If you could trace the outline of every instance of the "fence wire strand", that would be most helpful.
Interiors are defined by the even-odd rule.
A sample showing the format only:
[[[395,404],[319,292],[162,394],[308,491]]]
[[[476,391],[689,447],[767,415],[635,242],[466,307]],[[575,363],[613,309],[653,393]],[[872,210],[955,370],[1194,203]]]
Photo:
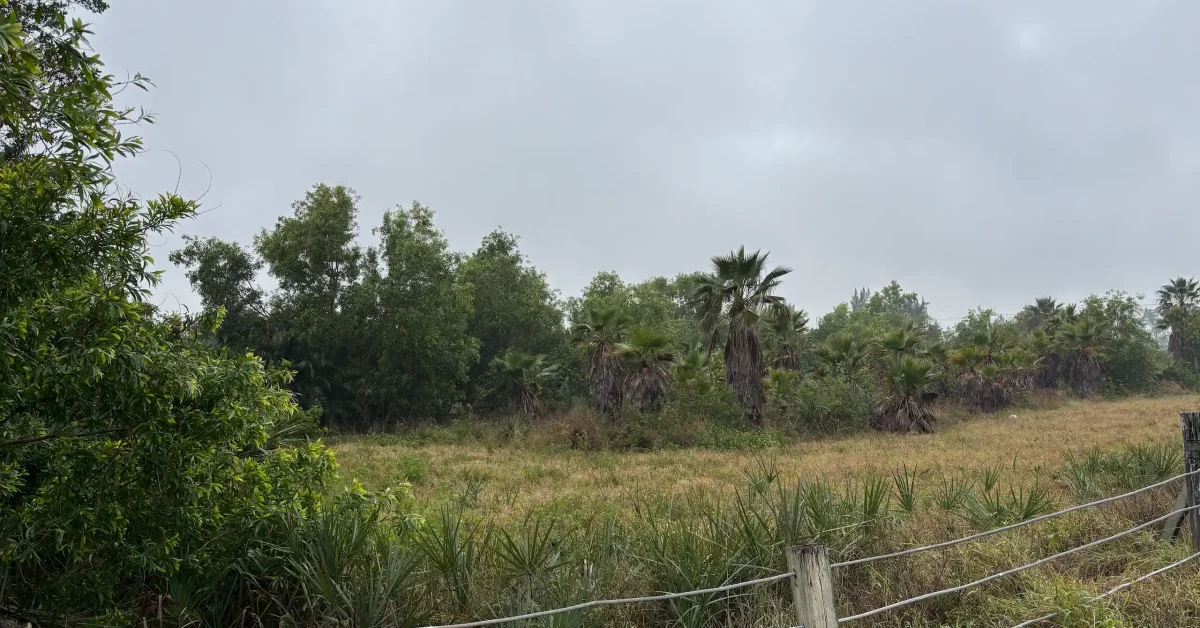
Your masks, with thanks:
[[[1180,566],[1200,557],[1200,552],[1198,552],[1164,567],[1157,569],[1132,580],[1121,584],[1106,592],[1096,597],[1096,599],[1105,599],[1121,591],[1155,576]],[[1034,619],[1028,620],[1014,626],[1013,628],[1027,628],[1043,622],[1051,620],[1061,614],[1061,611],[1057,611],[1048,615]]]
[[[1200,505],[1195,505],[1170,512],[1162,516],[1115,534],[1035,561],[1024,565],[988,576],[975,581],[907,599],[866,612],[844,618],[838,618],[838,624],[846,623],[862,619],[929,599],[973,588],[994,580],[1039,566],[1058,559],[1129,535],[1161,522],[1177,514],[1198,509]]]
[[[909,549],[887,554],[834,563],[830,568],[837,568],[865,564],[887,559],[896,558],[926,551],[949,547],[959,544],[984,538],[1081,510],[1113,502],[1146,492],[1199,473],[1198,469],[1130,492],[1080,505],[1075,506],[1006,526],[960,538],[930,545]]]
[[[706,589],[675,593],[638,597],[589,601],[571,606],[509,617],[463,623],[424,627],[427,628],[473,628],[527,620],[603,606],[665,601],[699,595],[725,592],[742,588],[788,580],[796,576],[792,571],[762,578]]]
[[[666,601],[699,595],[718,593],[791,579],[796,575],[790,572],[702,590],[628,598],[595,600],[561,608],[508,617],[463,623],[429,626],[423,628],[477,628],[533,619],[605,606]],[[953,540],[887,554],[831,564],[831,568],[845,567],[869,563],[947,547],[980,539],[1073,512],[1123,499],[1152,490],[1198,473],[1199,469],[1120,495],[1094,501],[991,530]],[[1114,535],[1002,572],[962,585],[911,598],[853,616],[838,619],[839,624],[858,620],[925,600],[975,587],[999,578],[1014,574],[1133,533],[1151,526],[1177,514],[1200,508],[1197,505],[1177,510]],[[1199,557],[1199,553],[1126,583],[1099,597],[1104,598],[1146,579]],[[1023,628],[1056,617],[1056,613],[1042,618],[1031,620],[1013,628]]]

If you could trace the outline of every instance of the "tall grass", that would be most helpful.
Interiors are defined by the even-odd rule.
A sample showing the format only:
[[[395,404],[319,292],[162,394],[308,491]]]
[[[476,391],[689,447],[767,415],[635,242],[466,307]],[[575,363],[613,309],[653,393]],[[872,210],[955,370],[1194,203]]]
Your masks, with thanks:
[[[786,546],[818,540],[828,545],[834,561],[884,553],[1036,516],[1056,508],[1054,487],[1039,473],[1029,475],[1002,465],[952,473],[903,467],[888,474],[866,473],[835,484],[822,477],[785,480],[775,459],[754,459],[729,500],[699,492],[668,501],[648,492],[630,492],[632,520],[587,510],[531,510],[520,521],[493,521],[451,494],[433,514],[418,522],[375,504],[333,509],[281,522],[275,542],[265,544],[247,570],[256,574],[239,582],[248,594],[225,602],[192,594],[180,579],[170,600],[179,622],[209,625],[408,626],[506,616],[566,606],[587,600],[705,589],[784,571]],[[1142,513],[1109,508],[1082,513],[946,550],[839,570],[835,574],[841,613],[847,614],[978,577],[1132,525]],[[1179,554],[1180,548],[1152,540],[1148,534],[1064,562],[1053,570],[1037,570],[973,594],[916,606],[884,616],[878,626],[1011,625],[1037,610],[1114,583],[1128,566],[1133,576]],[[789,624],[790,600],[785,582],[753,590],[692,596],[657,604],[591,609],[523,625],[585,627],[615,625],[704,627]],[[1175,462],[1163,448],[1132,447],[1115,453],[1090,453],[1069,458],[1059,474],[1061,488],[1114,487],[1171,476]],[[1143,625],[1150,607],[1094,607],[1131,625]],[[1159,599],[1153,613],[1169,605],[1171,617],[1187,617],[1179,603]],[[1163,512],[1170,505],[1170,494],[1161,494],[1144,505]],[[251,618],[244,599],[257,599]],[[1078,618],[1088,604],[1071,611]]]

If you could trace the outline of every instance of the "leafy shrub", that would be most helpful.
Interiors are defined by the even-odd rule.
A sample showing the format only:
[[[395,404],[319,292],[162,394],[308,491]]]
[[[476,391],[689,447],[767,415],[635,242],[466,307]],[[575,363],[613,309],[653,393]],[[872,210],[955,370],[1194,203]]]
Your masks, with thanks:
[[[768,389],[767,408],[768,419],[775,425],[781,428],[807,433],[848,432],[865,428],[875,393],[874,387],[863,378],[849,378],[838,376],[813,377],[797,381],[794,373],[773,371]]]

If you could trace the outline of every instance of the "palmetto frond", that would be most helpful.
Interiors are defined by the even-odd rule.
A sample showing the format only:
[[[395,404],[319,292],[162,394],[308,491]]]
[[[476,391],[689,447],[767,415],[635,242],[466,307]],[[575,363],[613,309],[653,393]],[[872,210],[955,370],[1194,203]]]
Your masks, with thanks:
[[[712,258],[713,272],[698,279],[692,297],[692,304],[701,314],[702,327],[709,332],[716,328],[722,313],[728,314],[735,324],[749,326],[756,322],[760,311],[783,301],[773,293],[781,283],[781,278],[792,271],[787,267],[776,267],[764,273],[769,254],[758,251],[748,254],[742,246],[736,251]]]
[[[885,387],[889,394],[908,396],[919,396],[926,390],[933,380],[936,374],[936,367],[930,360],[909,356],[895,356],[887,359],[883,378]]]
[[[666,335],[645,327],[638,327],[630,331],[627,341],[616,346],[616,351],[619,355],[631,358],[642,366],[672,362],[674,358],[670,350],[672,343],[672,339]]]
[[[782,301],[773,305],[770,310],[770,314],[768,319],[770,328],[775,337],[782,342],[791,343],[807,331],[808,317],[805,311],[795,309]]]
[[[514,383],[534,389],[538,387],[539,383],[549,379],[557,374],[558,365],[548,363],[545,355],[535,354],[528,354],[514,349],[510,349],[495,359],[502,373]]]
[[[623,339],[626,330],[631,321],[631,317],[618,307],[604,307],[596,305],[586,307],[584,320],[579,322],[572,326],[572,335],[577,343],[585,346],[592,347],[599,345],[615,345]]]
[[[922,338],[920,334],[916,332],[913,322],[910,320],[905,326],[884,334],[878,340],[880,346],[883,350],[892,354],[907,354],[913,352],[921,342]]]

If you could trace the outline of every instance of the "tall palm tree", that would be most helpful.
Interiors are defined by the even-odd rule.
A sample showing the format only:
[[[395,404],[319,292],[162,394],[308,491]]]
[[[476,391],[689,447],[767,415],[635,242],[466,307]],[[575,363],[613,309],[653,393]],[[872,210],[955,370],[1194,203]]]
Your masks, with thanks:
[[[914,357],[910,355],[893,355],[886,358],[883,381],[887,397],[873,408],[870,425],[879,430],[907,433],[933,433],[936,417],[924,401],[926,392],[936,377],[935,366],[928,360]]]
[[[797,310],[784,303],[779,303],[771,308],[768,320],[772,339],[775,346],[775,355],[774,366],[781,369],[798,372],[802,369],[797,354],[797,350],[804,335],[807,330],[808,316],[803,310]]]
[[[736,252],[712,258],[713,272],[699,279],[692,299],[701,317],[702,328],[712,339],[710,350],[715,348],[716,333],[723,319],[728,319],[728,332],[724,352],[727,382],[731,385],[742,408],[745,419],[751,425],[761,425],[763,419],[765,363],[758,337],[755,330],[761,312],[783,300],[773,294],[783,276],[791,272],[789,268],[779,267],[766,271],[767,254],[757,251],[748,255],[742,246]]]
[[[616,345],[622,341],[631,318],[617,307],[608,308],[593,305],[586,308],[583,321],[576,323],[572,330],[576,342],[590,351],[586,378],[595,410],[615,418],[622,404],[622,372],[620,360],[615,351]]]
[[[643,413],[657,409],[660,402],[667,392],[668,376],[667,368],[675,359],[670,352],[671,340],[668,336],[641,326],[631,331],[626,342],[617,345],[617,354],[631,359],[633,366],[631,371],[624,379],[624,389],[632,405]]]
[[[502,375],[507,385],[512,387],[515,392],[515,405],[517,413],[526,414],[534,414],[542,408],[540,397],[541,387],[543,383],[557,374],[557,365],[548,364],[544,355],[532,355],[510,348],[503,354],[494,358],[493,363]]]
[[[1088,397],[1098,392],[1103,376],[1099,362],[1099,354],[1103,339],[1103,332],[1097,323],[1089,318],[1083,317],[1073,324],[1063,326],[1059,333],[1059,340],[1065,354],[1071,365],[1068,377],[1068,384],[1072,392],[1081,397]]]
[[[1184,323],[1195,310],[1200,301],[1200,283],[1192,279],[1178,277],[1161,287],[1158,292],[1157,310],[1161,317],[1159,323],[1160,329],[1169,329],[1168,352],[1177,359],[1181,359],[1184,339],[1182,329]]]

